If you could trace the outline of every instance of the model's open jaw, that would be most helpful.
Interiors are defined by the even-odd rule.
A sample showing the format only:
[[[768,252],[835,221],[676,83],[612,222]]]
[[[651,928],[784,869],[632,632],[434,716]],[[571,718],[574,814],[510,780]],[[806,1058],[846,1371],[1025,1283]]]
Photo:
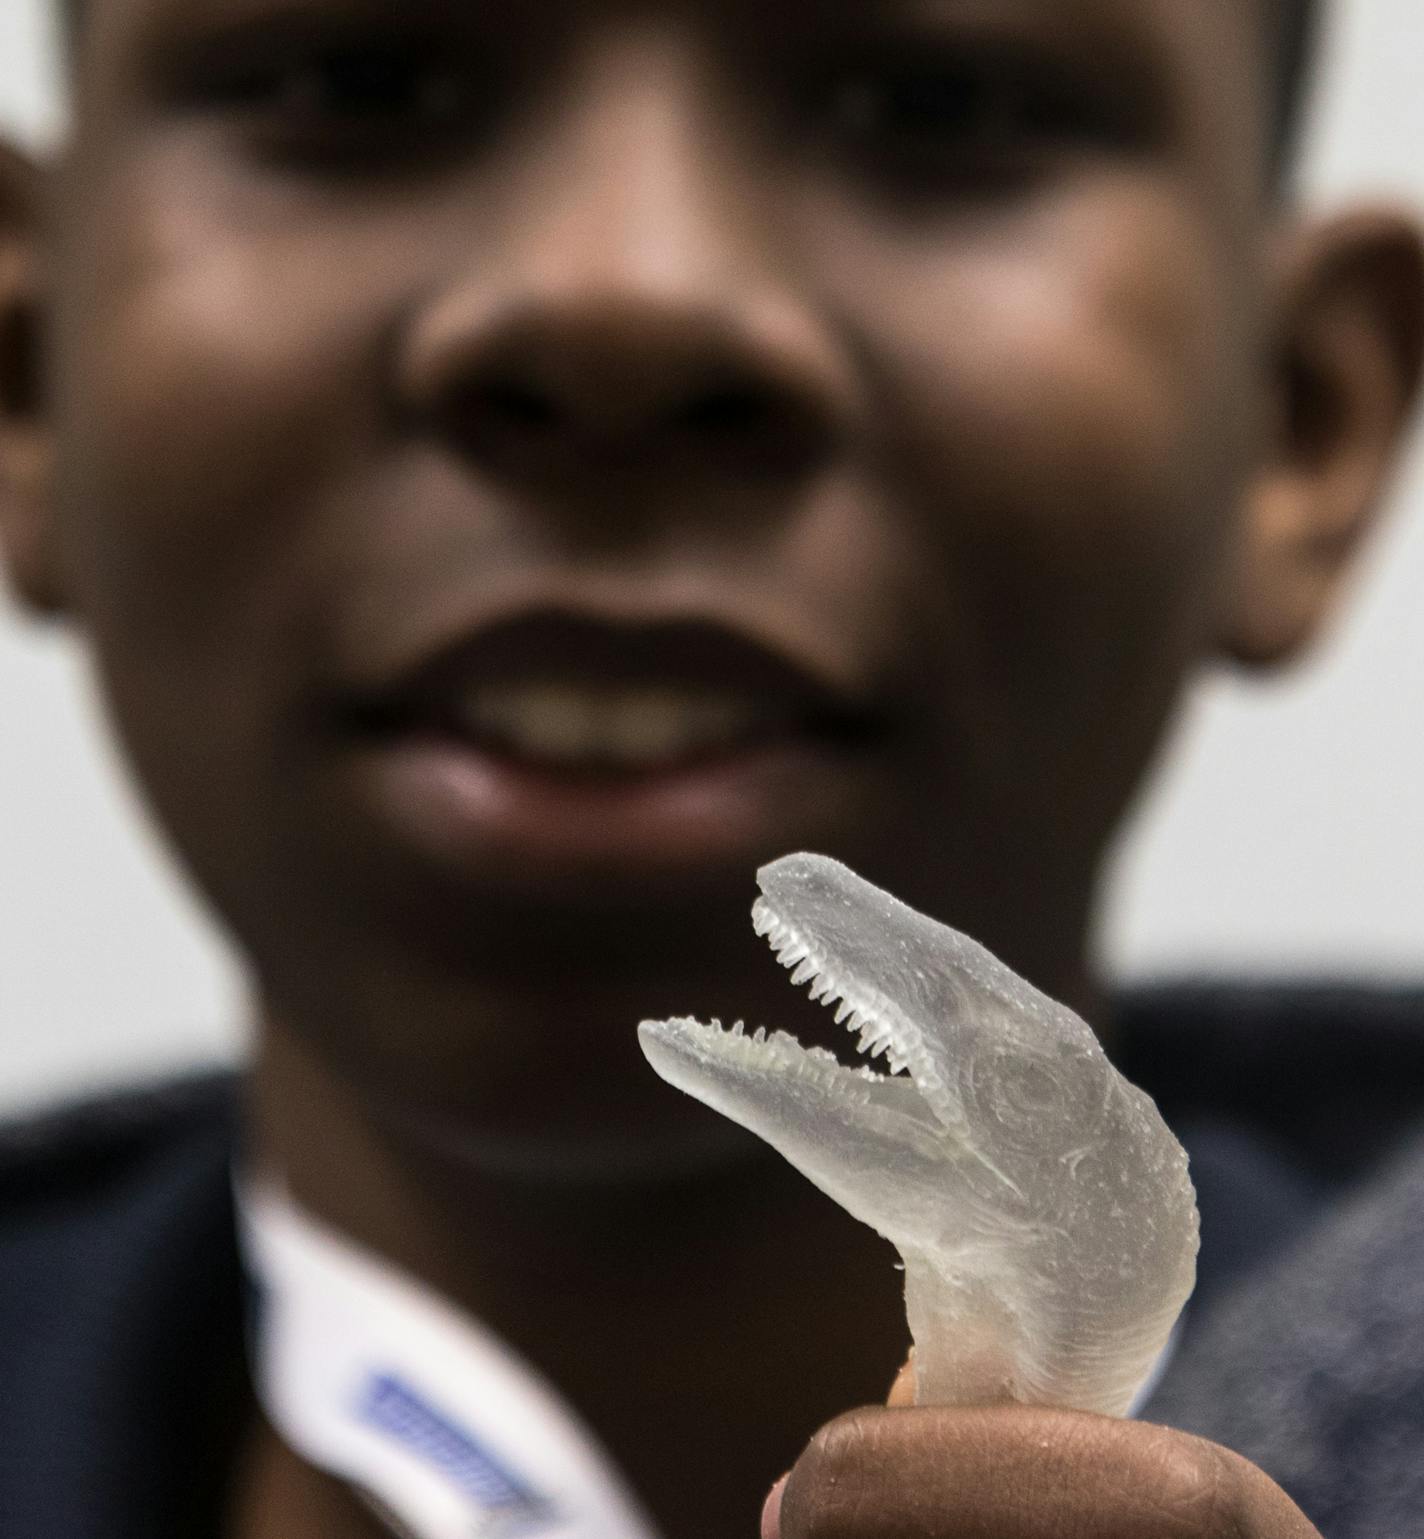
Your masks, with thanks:
[[[796,900],[779,903],[775,875],[779,862],[760,873],[763,895],[752,908],[754,929],[765,938],[796,985],[808,985],[810,998],[834,1010],[836,1021],[847,1029],[867,1063],[849,1068],[823,1047],[805,1047],[786,1032],[746,1031],[740,1022],[731,1028],[686,1018],[644,1023],[639,1028],[643,1050],[658,1073],[682,1089],[737,1116],[726,1089],[735,1085],[743,1096],[756,1096],[759,1081],[769,1089],[792,1086],[844,1109],[859,1123],[895,1140],[917,1144],[936,1157],[943,1157],[943,1091],[919,1029],[866,978],[856,976],[831,955],[810,926],[799,924]]]

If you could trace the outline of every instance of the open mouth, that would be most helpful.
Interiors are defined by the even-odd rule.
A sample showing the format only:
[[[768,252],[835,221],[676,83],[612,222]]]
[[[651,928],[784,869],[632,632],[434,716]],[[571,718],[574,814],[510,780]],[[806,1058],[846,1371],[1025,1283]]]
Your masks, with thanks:
[[[396,687],[346,702],[343,721],[366,736],[434,736],[475,749],[508,765],[554,776],[610,780],[666,775],[792,743],[828,751],[849,751],[880,736],[884,723],[871,709],[757,643],[710,625],[684,623],[624,629],[577,618],[552,617],[504,626],[455,648]]]
[[[855,1109],[860,1120],[879,1121],[888,1132],[893,1125],[901,1138],[930,1133],[926,1151],[940,1156],[939,1139],[954,1116],[920,1030],[899,1006],[833,956],[776,898],[774,886],[764,879],[778,868],[762,872],[765,890],[752,909],[753,928],[766,940],[796,986],[806,985],[811,999],[830,1009],[864,1062],[853,1066],[825,1047],[804,1046],[788,1033],[758,1028],[749,1034],[741,1021],[730,1027],[683,1018],[641,1024],[639,1033],[646,1053],[659,1072],[686,1090],[682,1066],[692,1066],[693,1076],[705,1085],[707,1070],[770,1081],[798,1082]]]
[[[377,733],[429,733],[462,743],[513,766],[560,776],[614,779],[673,773],[784,744],[801,743],[829,749],[849,748],[869,736],[868,727],[843,714],[788,708],[785,704],[737,691],[660,683],[622,685],[567,677],[547,677],[514,682],[476,683],[453,699],[362,713],[362,726]]]
[[[834,1019],[854,1038],[856,1050],[867,1058],[860,1075],[878,1079],[886,1077],[873,1066],[876,1059],[883,1057],[890,1076],[909,1074],[913,1060],[923,1057],[919,1032],[895,1010],[855,979],[842,975],[832,961],[817,952],[814,942],[801,933],[794,922],[763,895],[753,905],[752,918],[756,933],[766,939],[780,964],[789,971],[794,986],[808,985],[808,998],[834,1010]],[[826,1052],[822,1049],[806,1049],[808,1053]]]
[[[655,686],[609,686],[553,681],[478,687],[459,711],[459,728],[487,749],[530,763],[577,771],[635,773],[659,770],[748,747],[763,728],[755,702],[732,692]]]
[[[782,841],[823,842],[863,823],[884,795],[888,717],[856,694],[755,640],[705,621],[620,626],[582,617],[543,615],[483,630],[384,687],[338,696],[330,763],[343,780],[343,796],[393,850],[483,890],[516,891],[586,901],[596,880],[617,878],[629,901],[648,902],[658,883],[699,882],[764,859]]]

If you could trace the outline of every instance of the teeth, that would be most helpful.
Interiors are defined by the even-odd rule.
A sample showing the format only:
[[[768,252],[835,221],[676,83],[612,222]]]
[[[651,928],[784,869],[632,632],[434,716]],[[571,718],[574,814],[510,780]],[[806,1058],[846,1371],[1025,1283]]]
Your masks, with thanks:
[[[647,686],[619,687],[530,682],[519,686],[478,688],[460,706],[460,724],[468,731],[491,738],[526,757],[560,765],[640,767],[670,763],[709,751],[731,748],[749,737],[756,720],[752,702],[718,691]]]
[[[732,711],[733,703],[710,697],[692,697],[669,690],[624,691],[609,699],[606,719],[602,724],[606,736],[602,748],[615,762],[636,764],[671,760],[712,745],[724,745],[732,740],[739,724]]]
[[[480,697],[468,712],[468,724],[488,730],[533,757],[567,764],[587,757],[589,745],[598,736],[598,712],[586,695],[573,689],[551,685]]]
[[[895,1044],[892,1029],[877,1017],[851,1004],[839,991],[844,985],[812,958],[810,946],[798,937],[793,928],[778,918],[764,899],[758,899],[752,909],[753,926],[757,934],[766,938],[780,963],[791,970],[791,984],[798,985],[811,981],[809,999],[834,1007],[835,1023],[844,1026],[856,1039],[856,1050],[872,1060],[884,1055],[889,1075],[901,1075],[909,1068],[909,1060]],[[884,1078],[868,1063],[858,1071],[871,1083]]]

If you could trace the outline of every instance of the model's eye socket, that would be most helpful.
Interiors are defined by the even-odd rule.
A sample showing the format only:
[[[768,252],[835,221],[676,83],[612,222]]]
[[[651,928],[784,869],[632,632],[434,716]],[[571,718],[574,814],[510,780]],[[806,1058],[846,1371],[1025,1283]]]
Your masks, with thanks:
[[[822,108],[839,143],[887,168],[906,173],[969,179],[1024,173],[1057,152],[1120,140],[1128,130],[1116,103],[1035,60],[992,52],[982,56],[935,58],[931,50],[926,57],[902,57],[843,68],[822,87]]]

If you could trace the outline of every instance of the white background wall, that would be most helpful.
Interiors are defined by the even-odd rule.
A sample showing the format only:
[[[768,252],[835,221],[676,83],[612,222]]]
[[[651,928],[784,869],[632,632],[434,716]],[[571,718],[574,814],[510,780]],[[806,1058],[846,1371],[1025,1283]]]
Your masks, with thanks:
[[[1395,514],[1360,581],[1357,605],[1330,645],[1302,672],[1268,687],[1209,679],[1187,713],[1172,754],[1124,849],[1105,924],[1105,952],[1124,974],[1188,970],[1424,975],[1424,455],[1417,453],[1401,484]],[[66,1092],[73,1087],[239,1051],[243,1000],[239,972],[184,891],[140,817],[98,727],[82,658],[68,638],[28,625],[0,601],[0,1107]],[[1424,207],[1424,12],[1419,0],[1339,0],[1305,180],[1312,196],[1325,201],[1350,188],[1399,193]],[[52,132],[59,116],[40,28],[41,0],[0,0],[0,126],[36,141]]]

